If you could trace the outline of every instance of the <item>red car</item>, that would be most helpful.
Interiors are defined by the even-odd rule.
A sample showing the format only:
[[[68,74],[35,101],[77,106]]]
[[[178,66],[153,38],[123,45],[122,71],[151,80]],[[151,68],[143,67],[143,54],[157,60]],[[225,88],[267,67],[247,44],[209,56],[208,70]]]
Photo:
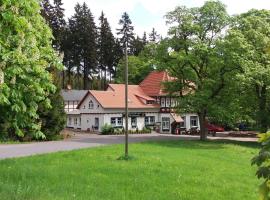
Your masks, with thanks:
[[[206,128],[207,128],[209,133],[211,133],[214,137],[216,134],[216,132],[224,132],[225,131],[223,127],[211,124],[208,123],[206,126]]]

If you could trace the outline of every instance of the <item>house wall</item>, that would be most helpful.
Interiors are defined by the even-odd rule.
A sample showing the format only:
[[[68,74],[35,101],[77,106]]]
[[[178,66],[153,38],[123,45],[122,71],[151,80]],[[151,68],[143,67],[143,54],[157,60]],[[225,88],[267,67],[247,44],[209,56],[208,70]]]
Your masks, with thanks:
[[[198,127],[199,131],[200,129],[199,118],[197,114],[195,113],[185,113],[180,115],[183,117],[181,118],[185,118],[184,127],[188,130],[194,127]],[[191,123],[191,118],[192,116],[196,116],[197,118],[197,126],[192,126]]]
[[[90,130],[101,131],[102,126],[106,124],[111,124],[111,118],[114,117],[116,118],[121,117],[122,119],[122,126],[125,127],[125,120],[124,115],[125,111],[123,108],[119,109],[115,108],[108,108],[104,109],[96,100],[92,95],[88,95],[83,102],[80,107],[79,112],[80,114],[71,114],[67,113],[67,127],[84,130],[85,131]],[[171,133],[171,125],[174,121],[174,120],[170,113],[159,113],[159,108],[149,108],[135,109],[129,108],[129,114],[142,113],[144,116],[136,116],[137,122],[137,128],[140,130],[145,127],[145,116],[150,116],[155,116],[155,123],[160,124],[160,133]],[[186,119],[184,125],[187,130],[193,127],[190,120],[192,116],[197,116],[197,126],[200,130],[199,119],[196,113],[184,113],[180,115]],[[163,127],[164,125],[168,125],[168,122],[164,123],[163,122],[162,118],[169,119],[169,125],[167,130],[164,130]],[[132,127],[131,123],[131,119],[129,116],[128,127],[130,130],[134,129],[135,131],[136,127]],[[93,104],[93,107],[89,108],[89,103],[91,100]],[[98,125],[97,127],[96,120],[98,118]],[[77,119],[77,124],[75,123]]]
[[[102,107],[96,100],[92,95],[88,95],[85,99],[80,106],[79,110],[80,110],[81,113],[103,113],[104,111],[104,109]],[[93,108],[89,108],[89,102],[92,101],[93,103]]]
[[[66,125],[68,128],[81,129],[81,124],[82,124],[80,120],[81,119],[80,115],[75,114],[77,115],[71,114],[73,115],[67,114],[67,120]]]

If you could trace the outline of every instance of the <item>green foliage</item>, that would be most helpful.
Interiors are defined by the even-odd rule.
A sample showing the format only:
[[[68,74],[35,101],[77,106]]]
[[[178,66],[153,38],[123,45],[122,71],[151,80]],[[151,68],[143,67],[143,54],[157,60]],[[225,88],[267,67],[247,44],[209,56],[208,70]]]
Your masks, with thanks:
[[[259,135],[259,142],[261,143],[262,147],[258,155],[253,158],[252,161],[252,165],[257,165],[258,167],[257,173],[256,174],[259,179],[264,179],[263,183],[261,184],[259,189],[260,195],[260,199],[263,200],[269,200],[270,198],[270,149],[270,132],[266,133],[264,133]]]
[[[41,126],[41,130],[45,135],[47,140],[52,140],[59,136],[60,131],[64,129],[66,122],[66,114],[64,110],[64,102],[62,97],[60,93],[60,89],[56,89],[58,90],[53,94],[51,94],[47,97],[50,99],[51,103],[51,107],[50,109],[46,109],[41,103],[38,110],[41,121],[42,121]]]
[[[134,56],[129,56],[128,58],[129,76],[129,84],[139,84],[153,69],[153,67],[151,63],[145,60],[139,56],[138,57]],[[124,57],[123,59],[121,59],[118,65],[117,70],[118,70],[116,74],[117,74],[116,81],[118,83],[124,83],[125,61]]]
[[[106,124],[102,126],[101,130],[101,134],[105,135],[109,135],[114,133],[114,129],[111,125],[106,123]]]
[[[207,1],[202,7],[196,8],[178,7],[166,15],[167,22],[170,26],[169,31],[170,38],[162,42],[157,50],[157,61],[160,65],[160,68],[167,69],[171,75],[177,78],[177,81],[166,84],[167,89],[172,93],[181,91],[185,91],[186,95],[182,95],[179,112],[194,112],[198,114],[200,119],[201,135],[201,139],[206,139],[206,131],[205,126],[207,117],[213,112],[217,114],[215,107],[222,99],[222,93],[227,84],[231,82],[231,78],[237,68],[228,64],[226,54],[223,50],[223,34],[222,32],[229,23],[229,16],[226,11],[225,5],[218,1]]]
[[[101,68],[99,69],[104,71],[104,76],[103,80],[104,80],[103,88],[105,91],[107,84],[106,86],[107,72],[109,72],[110,73],[110,77],[111,77],[111,72],[113,72],[113,69],[115,57],[114,52],[115,44],[115,40],[109,24],[107,18],[105,17],[103,11],[99,19],[100,20],[100,24],[98,38],[98,59],[100,67]]]
[[[89,84],[89,76],[93,75],[93,74],[97,73],[97,42],[96,44],[97,38],[97,31],[93,16],[91,12],[85,2],[81,5],[76,3],[75,9],[75,13],[69,20],[69,26],[67,32],[67,37],[65,43],[66,47],[65,50],[67,51],[66,55],[65,62],[67,62],[69,67],[69,71],[75,70],[79,74],[83,73],[83,89],[88,89],[92,87]]]
[[[244,83],[246,89],[243,91],[252,91],[252,93],[248,92],[243,102],[244,104],[247,100],[254,108],[253,111],[255,111],[257,121],[258,121],[261,127],[261,132],[266,132],[270,122],[270,104],[269,91],[270,80],[269,76],[270,72],[270,55],[268,51],[270,44],[270,10],[255,10],[253,9],[234,18],[232,26],[227,37],[228,45],[231,52],[231,59],[235,61],[237,65],[241,67],[241,70],[238,76],[239,81]]]
[[[125,50],[125,49],[127,45],[127,50],[130,55],[133,55],[133,46],[132,44],[135,38],[134,37],[134,26],[132,26],[132,22],[127,12],[124,12],[120,20],[119,21],[119,25],[123,26],[117,30],[117,35],[120,35],[121,37],[119,41],[123,50]]]
[[[39,102],[43,101],[46,108],[51,107],[48,97],[49,94],[55,92],[56,88],[52,82],[52,77],[47,69],[52,66],[61,70],[62,66],[52,47],[52,34],[49,28],[40,14],[40,8],[37,0],[24,0],[20,1],[12,0],[1,2],[0,27],[0,68],[4,73],[4,83],[0,85],[0,126],[5,128],[0,131],[5,131],[12,135],[16,135],[22,137],[29,135],[35,138],[43,138],[46,136],[40,130],[41,126],[39,117],[37,112]]]

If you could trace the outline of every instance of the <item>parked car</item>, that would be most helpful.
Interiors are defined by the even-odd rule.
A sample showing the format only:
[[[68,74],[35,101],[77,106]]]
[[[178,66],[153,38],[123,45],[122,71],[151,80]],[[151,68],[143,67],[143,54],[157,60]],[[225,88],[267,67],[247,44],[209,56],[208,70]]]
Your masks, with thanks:
[[[223,127],[216,125],[208,123],[206,126],[207,129],[209,133],[213,135],[214,137],[216,134],[216,132],[224,132],[225,131]]]

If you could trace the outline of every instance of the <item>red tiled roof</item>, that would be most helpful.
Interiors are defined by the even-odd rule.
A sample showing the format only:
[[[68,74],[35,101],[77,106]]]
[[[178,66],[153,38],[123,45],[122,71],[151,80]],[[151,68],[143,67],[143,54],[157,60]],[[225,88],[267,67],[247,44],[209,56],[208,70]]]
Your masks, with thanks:
[[[164,89],[163,84],[161,83],[171,81],[176,79],[172,77],[165,71],[152,71],[139,85],[145,93],[150,96],[163,96],[168,94],[164,91]]]
[[[100,103],[103,108],[125,108],[125,85],[123,84],[109,84],[109,90],[105,91],[89,90],[89,91],[79,104],[78,109],[82,103],[86,97],[86,96],[90,94]],[[147,104],[140,100],[140,98],[142,98],[146,100],[154,100],[154,99],[146,95],[141,88],[137,85],[129,85],[128,88],[128,101],[129,99],[128,107],[132,109],[133,108],[159,108],[159,104]]]

